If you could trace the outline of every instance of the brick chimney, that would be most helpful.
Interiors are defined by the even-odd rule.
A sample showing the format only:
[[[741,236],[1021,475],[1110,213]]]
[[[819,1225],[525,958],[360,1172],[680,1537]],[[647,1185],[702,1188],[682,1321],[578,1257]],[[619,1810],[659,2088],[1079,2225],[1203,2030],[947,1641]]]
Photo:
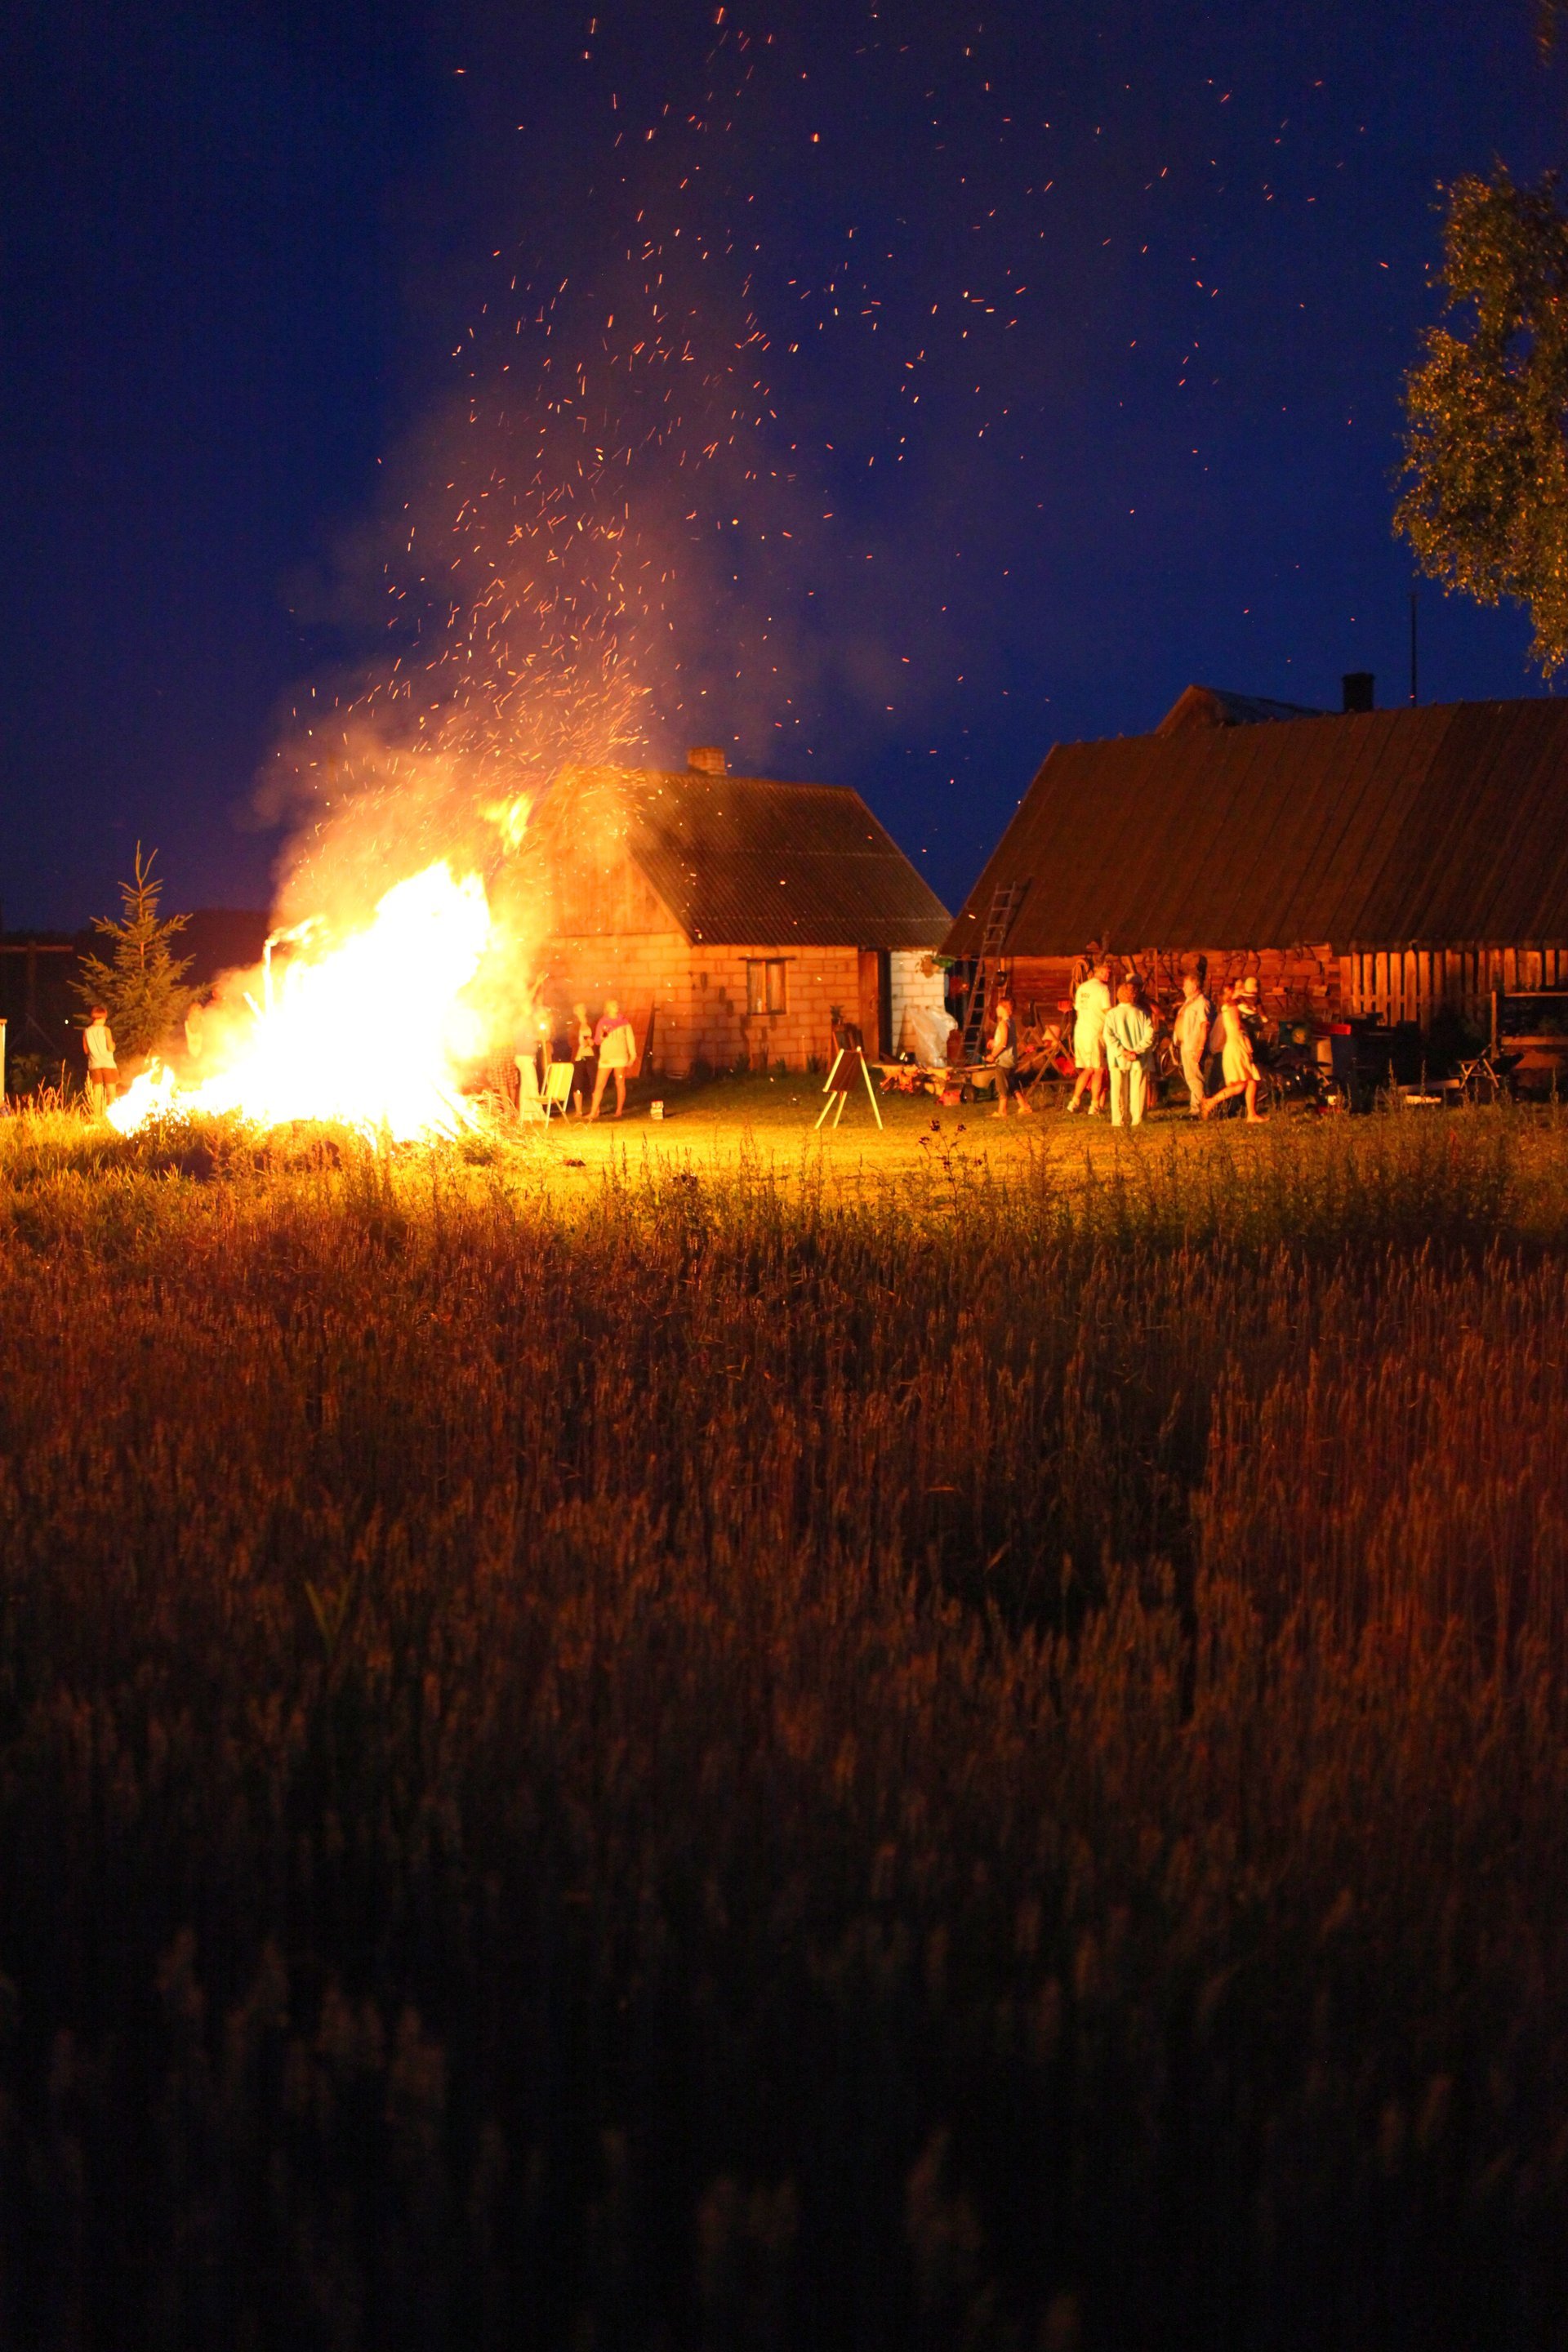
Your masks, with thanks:
[[[1374,708],[1374,675],[1366,671],[1343,674],[1342,680],[1342,709],[1345,714],[1371,712]]]
[[[693,747],[688,752],[689,770],[714,776],[723,776],[726,772],[726,756],[722,748],[711,746]]]

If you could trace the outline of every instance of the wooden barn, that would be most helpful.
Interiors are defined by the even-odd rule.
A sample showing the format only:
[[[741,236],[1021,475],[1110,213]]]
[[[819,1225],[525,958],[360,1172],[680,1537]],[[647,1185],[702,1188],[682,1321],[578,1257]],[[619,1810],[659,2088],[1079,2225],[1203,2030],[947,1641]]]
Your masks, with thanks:
[[[1051,1010],[1066,993],[1073,960],[1092,940],[1176,993],[1183,963],[1204,955],[1211,985],[1255,972],[1268,1010],[1331,1018],[1364,1014],[1428,1029],[1442,1007],[1484,1027],[1494,990],[1521,994],[1568,987],[1568,701],[1542,699],[1316,713],[1191,687],[1151,735],[1055,746],[946,937],[946,954],[1011,974],[1016,997]],[[1347,703],[1372,680],[1346,679]]]
[[[530,885],[545,898],[547,934],[542,951],[545,998],[558,1016],[576,1000],[596,1012],[612,995],[633,1018],[644,1066],[681,1076],[698,1066],[802,1069],[830,1055],[830,1013],[836,1005],[859,1024],[870,1054],[897,1053],[908,1011],[942,1008],[943,975],[932,960],[951,920],[948,911],[853,789],[728,774],[721,751],[701,750],[684,772],[580,771],[552,793],[527,847]]]

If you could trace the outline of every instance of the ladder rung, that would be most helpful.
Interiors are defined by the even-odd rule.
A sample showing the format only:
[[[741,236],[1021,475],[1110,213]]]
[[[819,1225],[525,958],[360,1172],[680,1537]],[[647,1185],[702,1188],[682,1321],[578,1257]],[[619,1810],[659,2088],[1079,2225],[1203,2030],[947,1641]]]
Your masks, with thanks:
[[[1016,882],[995,887],[984,923],[973,987],[962,1034],[964,1058],[969,1059],[983,1030],[991,996],[992,967],[1001,955],[1014,914],[1028,885]]]

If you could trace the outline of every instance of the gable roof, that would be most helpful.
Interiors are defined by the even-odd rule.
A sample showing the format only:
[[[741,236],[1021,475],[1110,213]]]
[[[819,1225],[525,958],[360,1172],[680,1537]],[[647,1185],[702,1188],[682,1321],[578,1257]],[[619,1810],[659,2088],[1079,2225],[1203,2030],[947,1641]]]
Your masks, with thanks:
[[[871,949],[936,949],[948,927],[950,914],[857,793],[848,788],[696,772],[596,770],[583,780],[596,789],[630,856],[693,943],[847,945]]]
[[[1010,954],[1074,954],[1091,938],[1120,948],[1330,945],[1335,950],[1568,942],[1568,701],[1541,699],[1439,706],[1210,728],[1055,747],[943,942],[949,954],[974,955],[994,890],[1004,881],[1029,884],[1005,944]]]
[[[1232,691],[1194,684],[1187,687],[1154,730],[1164,736],[1195,726],[1218,727],[1258,724],[1326,715],[1321,709],[1236,694]]]

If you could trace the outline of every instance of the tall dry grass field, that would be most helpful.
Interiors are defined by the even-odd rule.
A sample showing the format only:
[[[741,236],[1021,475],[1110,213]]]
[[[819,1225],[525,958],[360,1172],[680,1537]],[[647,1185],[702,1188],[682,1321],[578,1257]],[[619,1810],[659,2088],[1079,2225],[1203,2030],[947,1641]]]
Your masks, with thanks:
[[[0,2341],[49,2347],[937,2347],[1556,2346],[1568,2331],[1568,1133],[1480,1115],[1110,1153],[1068,1178],[1042,1153],[997,1177],[948,1156],[868,1195],[809,1174],[612,1172],[573,1194],[523,1157],[375,1160],[338,1143],[261,1155],[216,1131],[114,1144],[47,1119],[0,1128]]]

